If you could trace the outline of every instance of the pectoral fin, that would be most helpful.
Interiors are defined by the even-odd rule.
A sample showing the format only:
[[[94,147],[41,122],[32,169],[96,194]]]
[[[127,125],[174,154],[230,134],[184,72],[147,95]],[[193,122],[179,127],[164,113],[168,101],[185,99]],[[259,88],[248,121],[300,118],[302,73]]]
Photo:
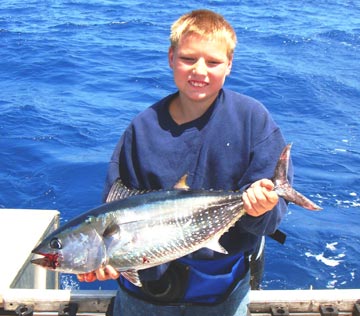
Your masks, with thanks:
[[[119,233],[120,229],[119,225],[116,223],[110,223],[112,224],[108,225],[103,233],[103,237],[106,238],[110,238],[108,237],[114,236],[114,235]]]

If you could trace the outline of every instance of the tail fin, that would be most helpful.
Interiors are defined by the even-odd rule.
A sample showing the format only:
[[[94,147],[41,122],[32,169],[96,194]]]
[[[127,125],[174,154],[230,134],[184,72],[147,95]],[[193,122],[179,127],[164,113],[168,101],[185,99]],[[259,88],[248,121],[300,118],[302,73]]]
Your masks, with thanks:
[[[275,186],[275,190],[278,195],[288,201],[296,204],[300,206],[309,210],[321,210],[321,208],[313,202],[291,187],[290,183],[288,181],[287,177],[291,146],[293,146],[289,143],[283,150],[278,161],[275,171],[273,179]]]

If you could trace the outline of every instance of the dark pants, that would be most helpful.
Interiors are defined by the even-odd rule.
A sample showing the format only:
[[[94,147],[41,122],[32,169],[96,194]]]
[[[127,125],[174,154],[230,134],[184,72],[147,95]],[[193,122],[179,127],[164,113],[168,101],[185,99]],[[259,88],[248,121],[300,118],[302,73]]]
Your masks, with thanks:
[[[115,316],[244,316],[248,315],[247,305],[249,304],[250,278],[250,273],[248,272],[231,294],[224,302],[216,305],[189,305],[185,304],[173,305],[161,305],[153,304],[136,298],[120,288],[115,299],[113,314]]]

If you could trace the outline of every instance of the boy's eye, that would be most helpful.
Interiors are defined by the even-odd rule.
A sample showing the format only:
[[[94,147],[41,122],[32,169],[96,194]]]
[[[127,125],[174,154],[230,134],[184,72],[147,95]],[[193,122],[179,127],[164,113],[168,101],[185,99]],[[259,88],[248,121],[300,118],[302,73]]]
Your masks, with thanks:
[[[198,60],[197,58],[193,57],[187,57],[183,56],[185,57],[181,57],[181,60],[186,63],[189,64],[195,64]],[[216,60],[207,60],[205,61],[208,66],[213,67],[218,65],[222,62],[220,62]]]
[[[181,60],[185,61],[183,62],[191,63],[195,63],[196,61],[196,59],[191,57],[181,57]]]
[[[218,61],[207,61],[208,64],[213,66],[218,65],[221,63]]]

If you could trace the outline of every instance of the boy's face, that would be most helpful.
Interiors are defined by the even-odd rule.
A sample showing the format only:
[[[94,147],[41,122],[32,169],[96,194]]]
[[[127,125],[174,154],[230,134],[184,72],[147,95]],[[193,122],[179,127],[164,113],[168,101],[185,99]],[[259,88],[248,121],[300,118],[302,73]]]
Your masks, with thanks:
[[[231,72],[232,59],[227,57],[227,47],[224,42],[208,39],[195,34],[190,34],[182,37],[179,42],[177,47],[169,49],[169,62],[170,66],[173,70],[175,84],[178,88],[182,97],[186,97],[190,102],[201,102],[209,105],[214,101],[223,85],[226,77]]]

